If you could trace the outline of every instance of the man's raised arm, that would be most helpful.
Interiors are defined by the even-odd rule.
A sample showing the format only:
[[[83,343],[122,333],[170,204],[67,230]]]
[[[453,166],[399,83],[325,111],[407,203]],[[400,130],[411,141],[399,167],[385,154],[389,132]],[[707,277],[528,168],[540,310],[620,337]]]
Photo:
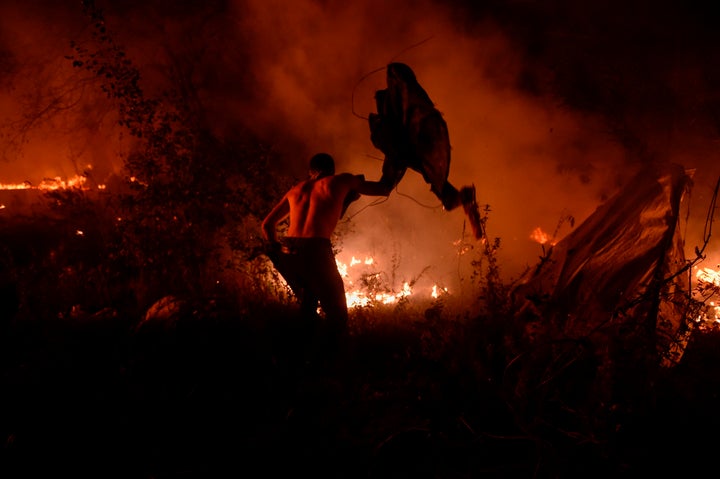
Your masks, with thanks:
[[[366,181],[364,175],[350,175],[351,180],[350,189],[344,200],[341,216],[342,218],[351,203],[359,199],[360,195],[373,196],[388,196],[392,190],[392,187],[388,187],[386,184],[376,181]]]
[[[389,196],[392,190],[392,187],[390,187],[386,184],[378,181],[367,181],[363,179],[359,186],[356,190],[359,194],[370,196]]]

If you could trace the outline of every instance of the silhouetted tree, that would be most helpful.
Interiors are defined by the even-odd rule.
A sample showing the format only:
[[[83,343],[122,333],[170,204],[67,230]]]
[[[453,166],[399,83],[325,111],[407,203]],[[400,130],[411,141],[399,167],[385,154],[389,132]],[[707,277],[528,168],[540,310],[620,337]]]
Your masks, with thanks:
[[[205,294],[213,281],[207,274],[223,266],[217,254],[218,241],[232,241],[232,249],[249,252],[258,246],[258,236],[250,234],[242,238],[232,235],[233,225],[262,215],[277,195],[273,188],[265,188],[278,182],[269,180],[272,149],[255,140],[251,135],[240,133],[238,139],[232,142],[218,140],[205,125],[199,102],[190,100],[195,97],[191,79],[185,77],[174,82],[182,87],[167,90],[157,98],[146,95],[141,86],[141,72],[109,33],[103,13],[92,0],[83,1],[84,11],[92,21],[92,40],[87,45],[72,41],[73,55],[68,57],[76,68],[84,69],[96,78],[101,89],[117,105],[119,121],[136,140],[136,149],[125,158],[126,189],[120,196],[120,216],[117,222],[119,235],[118,254],[130,275],[137,278],[151,301],[161,294]]]

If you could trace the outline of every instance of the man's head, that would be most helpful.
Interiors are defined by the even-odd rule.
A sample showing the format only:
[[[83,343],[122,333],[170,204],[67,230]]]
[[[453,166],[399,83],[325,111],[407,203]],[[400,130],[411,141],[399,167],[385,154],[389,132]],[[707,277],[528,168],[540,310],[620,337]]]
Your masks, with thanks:
[[[333,157],[326,153],[316,153],[310,160],[309,170],[312,177],[318,178],[333,175],[335,172],[335,166]]]

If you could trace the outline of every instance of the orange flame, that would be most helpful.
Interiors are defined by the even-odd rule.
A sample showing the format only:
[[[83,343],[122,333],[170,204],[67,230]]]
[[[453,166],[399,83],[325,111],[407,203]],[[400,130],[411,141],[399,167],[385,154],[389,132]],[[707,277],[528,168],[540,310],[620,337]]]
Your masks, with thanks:
[[[364,291],[358,288],[346,291],[346,300],[348,308],[366,307],[375,304],[382,304],[386,305],[395,303],[414,294],[413,289],[408,282],[404,282],[400,291]],[[349,264],[344,263],[336,258],[336,262],[338,269],[346,284],[349,288],[353,288],[353,281],[350,275],[350,268],[359,265],[371,266],[375,264],[375,259],[367,255],[364,260],[358,260],[355,256],[351,256]],[[433,284],[428,296],[435,299],[444,294],[448,294],[447,288],[441,288]]]
[[[709,268],[699,268],[695,274],[698,284],[697,290],[704,292],[707,298],[711,298],[720,294],[720,272]],[[695,322],[699,324],[699,329],[708,329],[720,325],[720,306],[714,301],[707,301],[707,307],[695,318]]]
[[[64,181],[61,177],[49,178],[43,179],[36,187],[29,182],[17,183],[0,183],[0,190],[30,190],[30,189],[51,191],[61,189],[70,189],[72,188],[86,190],[90,188],[86,185],[87,177],[80,175],[75,175],[75,176]],[[105,189],[105,185],[99,185],[97,189]]]
[[[530,239],[531,239],[542,245],[548,244],[548,243],[552,246],[554,246],[556,242],[552,238],[549,234],[543,231],[540,227],[536,227],[530,235]]]

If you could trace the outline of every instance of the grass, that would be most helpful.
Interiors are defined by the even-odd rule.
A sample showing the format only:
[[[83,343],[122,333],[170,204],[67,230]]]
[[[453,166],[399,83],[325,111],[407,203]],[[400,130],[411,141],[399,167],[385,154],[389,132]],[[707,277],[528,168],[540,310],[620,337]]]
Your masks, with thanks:
[[[518,350],[512,342],[513,324],[507,314],[454,316],[438,302],[415,308],[406,304],[352,310],[348,336],[337,349],[320,340],[323,335],[301,328],[293,303],[238,293],[186,298],[147,320],[144,308],[126,299],[137,283],[105,281],[98,271],[98,247],[86,250],[69,247],[77,238],[58,222],[26,220],[3,223],[1,380],[0,389],[0,475],[5,478],[37,477],[152,478],[283,477],[305,475],[316,478],[602,478],[691,475],[712,467],[718,440],[714,437],[720,422],[719,331],[694,334],[679,365],[652,376],[634,376],[613,386],[644,394],[634,402],[598,405],[593,394],[600,365],[593,353],[576,345],[562,350],[572,360],[560,369],[539,349]]]

